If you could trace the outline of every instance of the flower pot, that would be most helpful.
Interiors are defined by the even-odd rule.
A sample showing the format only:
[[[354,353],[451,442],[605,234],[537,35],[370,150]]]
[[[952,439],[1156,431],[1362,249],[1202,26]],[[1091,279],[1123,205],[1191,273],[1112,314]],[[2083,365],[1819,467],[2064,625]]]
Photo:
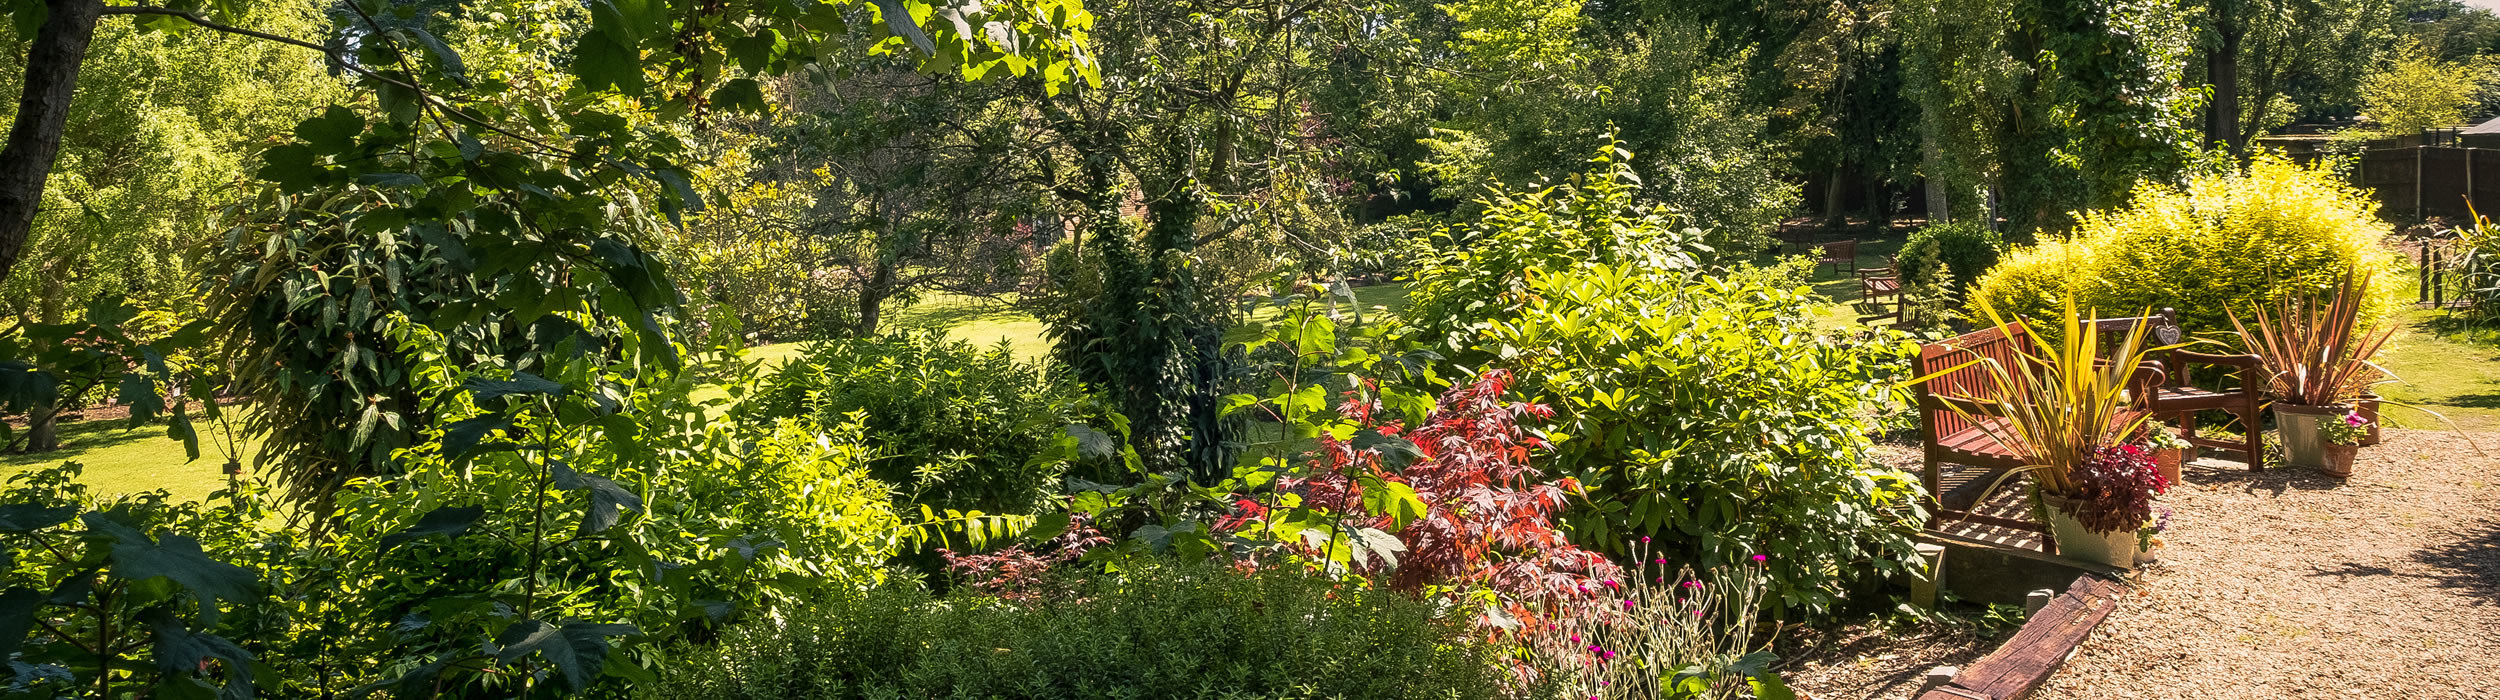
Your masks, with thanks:
[[[2182,478],[2181,469],[2185,455],[2186,449],[2182,448],[2154,449],[2152,454],[2157,468],[2165,483],[2174,485],[2180,483]]]
[[[2342,406],[2305,406],[2277,403],[2273,407],[2279,441],[2287,466],[2324,469],[2327,443],[2321,431],[2322,421],[2339,419],[2346,411]]]
[[[2341,478],[2349,477],[2352,472],[2352,466],[2359,449],[2359,445],[2343,445],[2329,444],[2324,447],[2325,461],[2320,468],[2322,472],[2330,476]]]
[[[2077,560],[2100,563],[2121,568],[2132,568],[2140,554],[2138,533],[2130,528],[2108,533],[2094,533],[2069,513],[2066,499],[2052,494],[2041,494],[2043,516],[2049,526],[2060,556]]]

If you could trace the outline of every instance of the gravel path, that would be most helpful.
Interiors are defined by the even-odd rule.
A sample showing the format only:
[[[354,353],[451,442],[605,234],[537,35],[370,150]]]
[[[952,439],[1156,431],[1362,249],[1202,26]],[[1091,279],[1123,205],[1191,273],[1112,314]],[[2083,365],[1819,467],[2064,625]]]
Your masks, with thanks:
[[[2035,698],[2047,699],[2363,697],[2367,698],[2500,698],[2500,460],[2500,434],[2477,433],[2483,455],[2454,433],[2391,430],[2384,445],[2363,449],[2354,477],[2343,484],[2306,470],[2276,469],[2262,473],[2191,469],[2185,484],[2164,499],[2174,511],[2161,562],[2141,571],[2131,597]]]

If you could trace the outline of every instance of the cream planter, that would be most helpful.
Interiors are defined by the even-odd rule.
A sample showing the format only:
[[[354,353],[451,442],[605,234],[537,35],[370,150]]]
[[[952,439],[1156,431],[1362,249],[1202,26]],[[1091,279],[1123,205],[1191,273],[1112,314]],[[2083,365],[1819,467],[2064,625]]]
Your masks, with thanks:
[[[2052,495],[2042,494],[2043,509],[2060,557],[2105,564],[2120,568],[2133,568],[2140,553],[2138,534],[2134,530],[2126,529],[2109,533],[2095,533],[2065,511],[2063,499]]]
[[[2346,412],[2343,406],[2305,406],[2277,403],[2273,407],[2279,441],[2287,466],[2323,470],[2329,466],[2325,440],[2321,428],[2323,421],[2337,419]]]

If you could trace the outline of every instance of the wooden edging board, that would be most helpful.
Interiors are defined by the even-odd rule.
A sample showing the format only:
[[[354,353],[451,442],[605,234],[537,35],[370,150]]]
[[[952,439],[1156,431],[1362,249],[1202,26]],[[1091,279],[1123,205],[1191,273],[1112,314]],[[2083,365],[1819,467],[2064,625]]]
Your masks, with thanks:
[[[2069,588],[2028,619],[2019,631],[1993,652],[1963,669],[1951,681],[1922,693],[1916,700],[2015,700],[2038,688],[2097,628],[2115,610],[2123,585],[2103,577],[2087,575],[2077,578]]]

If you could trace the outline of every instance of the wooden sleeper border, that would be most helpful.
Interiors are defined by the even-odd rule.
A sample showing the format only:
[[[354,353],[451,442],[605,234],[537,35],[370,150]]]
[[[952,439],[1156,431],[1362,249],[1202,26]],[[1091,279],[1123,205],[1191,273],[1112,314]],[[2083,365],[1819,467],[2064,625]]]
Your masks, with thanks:
[[[2115,609],[2124,585],[2099,576],[2082,576],[2030,618],[2012,638],[1983,658],[1967,666],[1952,679],[1917,696],[1917,700],[2012,700],[2026,696],[2045,682]]]

